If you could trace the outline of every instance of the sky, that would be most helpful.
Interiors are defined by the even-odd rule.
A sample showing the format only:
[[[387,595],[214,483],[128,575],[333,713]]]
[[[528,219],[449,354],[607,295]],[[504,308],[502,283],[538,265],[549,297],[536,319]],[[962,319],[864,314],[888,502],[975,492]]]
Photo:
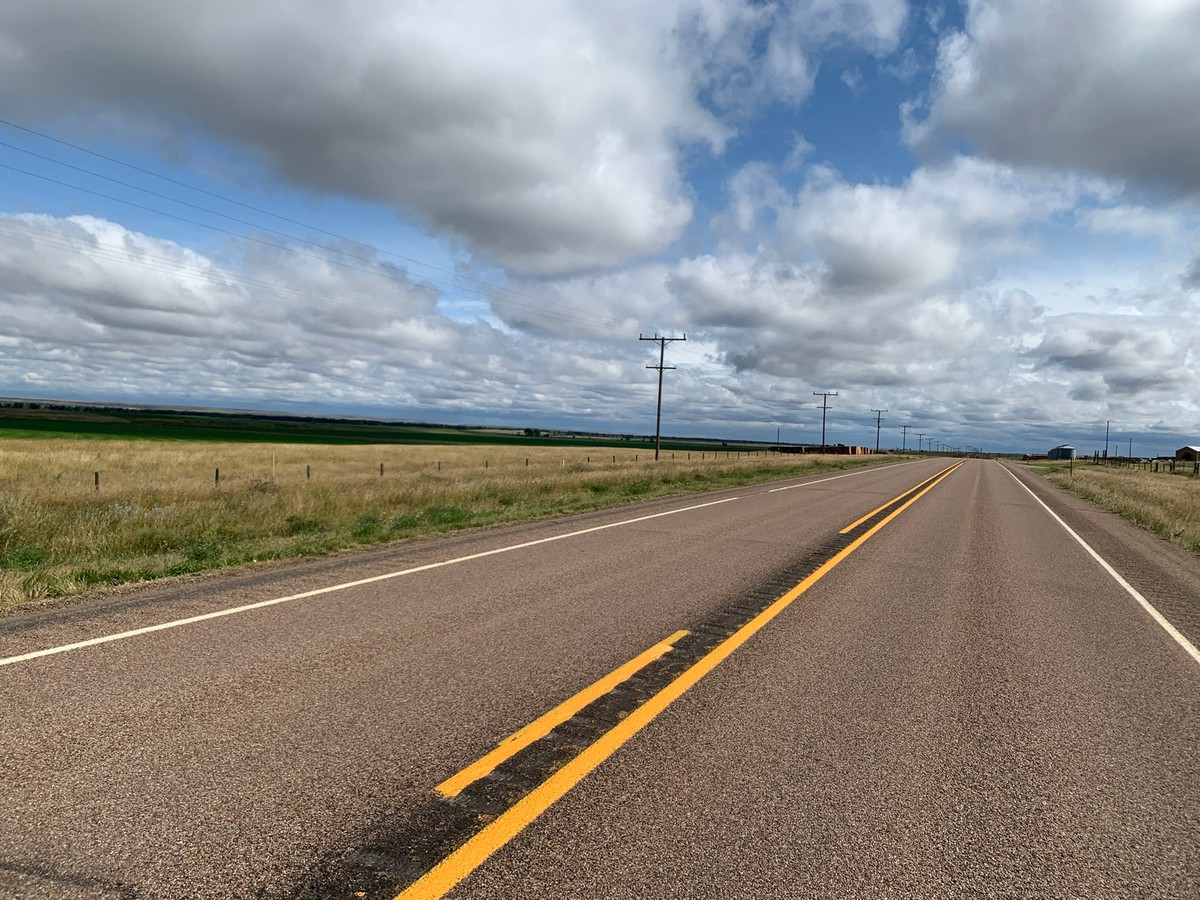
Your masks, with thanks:
[[[885,447],[942,446],[1039,453],[1061,443],[1113,453],[1162,454],[1200,437],[1200,0],[979,0],[915,3],[898,0],[385,0],[165,3],[160,0],[6,0],[0,7],[0,396],[219,407],[640,434],[654,431],[659,344],[638,337],[687,337],[666,345],[662,431],[666,435],[819,443],[825,391],[827,441]]]

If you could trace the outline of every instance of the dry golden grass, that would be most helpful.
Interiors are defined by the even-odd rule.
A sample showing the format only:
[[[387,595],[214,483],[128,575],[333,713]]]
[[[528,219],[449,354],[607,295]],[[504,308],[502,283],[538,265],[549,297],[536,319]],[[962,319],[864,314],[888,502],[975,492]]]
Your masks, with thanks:
[[[1138,469],[1101,466],[1077,460],[1072,472],[1062,463],[1043,463],[1033,466],[1055,484],[1103,508],[1119,515],[1194,553],[1200,554],[1200,478],[1188,475]]]
[[[667,452],[657,464],[647,452],[583,448],[411,445],[339,446],[188,442],[11,439],[0,441],[0,614],[49,598],[75,594],[88,589],[263,560],[294,558],[459,529],[616,505],[638,499],[689,492],[886,459],[834,457],[783,457],[729,453]]]

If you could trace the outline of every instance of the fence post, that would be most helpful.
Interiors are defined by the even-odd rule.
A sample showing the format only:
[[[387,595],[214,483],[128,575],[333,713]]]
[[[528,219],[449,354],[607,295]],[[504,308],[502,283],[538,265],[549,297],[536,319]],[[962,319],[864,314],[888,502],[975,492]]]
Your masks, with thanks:
[[[98,470],[94,474],[95,485],[95,489],[98,493],[100,486],[100,474]]]

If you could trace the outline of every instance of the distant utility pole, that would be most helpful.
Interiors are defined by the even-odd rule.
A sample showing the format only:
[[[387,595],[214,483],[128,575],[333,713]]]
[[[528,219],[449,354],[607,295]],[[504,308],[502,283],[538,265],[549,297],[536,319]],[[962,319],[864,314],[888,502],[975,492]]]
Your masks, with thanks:
[[[661,433],[661,419],[663,371],[667,369],[673,370],[677,367],[664,365],[666,343],[678,341],[686,341],[686,334],[680,337],[670,337],[660,336],[656,333],[653,337],[639,336],[640,341],[652,341],[660,343],[660,361],[657,366],[651,365],[645,367],[649,369],[658,369],[658,392],[655,445],[655,460],[659,460]]]
[[[1131,461],[1132,459],[1132,437],[1130,437],[1129,440],[1129,451],[1128,456]]]
[[[880,447],[880,431],[882,414],[890,411],[886,409],[872,409],[871,411],[877,413],[877,433],[876,438],[875,453],[878,454]]]
[[[925,434],[923,433],[918,433],[918,439],[919,443],[918,452],[920,455],[922,452],[922,444]]]
[[[818,392],[813,391],[813,396],[823,396],[822,414],[822,454],[826,449],[826,412],[828,408],[828,398],[831,396],[838,396],[838,392],[834,391]]]
[[[902,452],[906,452],[906,444],[907,432],[912,425],[905,424],[900,426],[902,430]]]
[[[1109,443],[1109,433],[1110,421],[1106,421],[1106,439],[1105,444],[1104,459],[1108,459]]]

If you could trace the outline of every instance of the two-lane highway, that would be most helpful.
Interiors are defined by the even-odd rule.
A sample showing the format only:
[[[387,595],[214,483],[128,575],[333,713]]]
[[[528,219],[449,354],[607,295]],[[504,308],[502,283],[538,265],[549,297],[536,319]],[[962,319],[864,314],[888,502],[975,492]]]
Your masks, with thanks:
[[[1194,560],[993,461],[925,460],[501,529],[265,572],[157,586],[56,613],[0,621],[0,895],[19,897],[224,897],[355,896],[570,897],[954,896],[1193,896],[1200,892],[1200,662],[1191,655],[1199,639],[1200,567]]]

